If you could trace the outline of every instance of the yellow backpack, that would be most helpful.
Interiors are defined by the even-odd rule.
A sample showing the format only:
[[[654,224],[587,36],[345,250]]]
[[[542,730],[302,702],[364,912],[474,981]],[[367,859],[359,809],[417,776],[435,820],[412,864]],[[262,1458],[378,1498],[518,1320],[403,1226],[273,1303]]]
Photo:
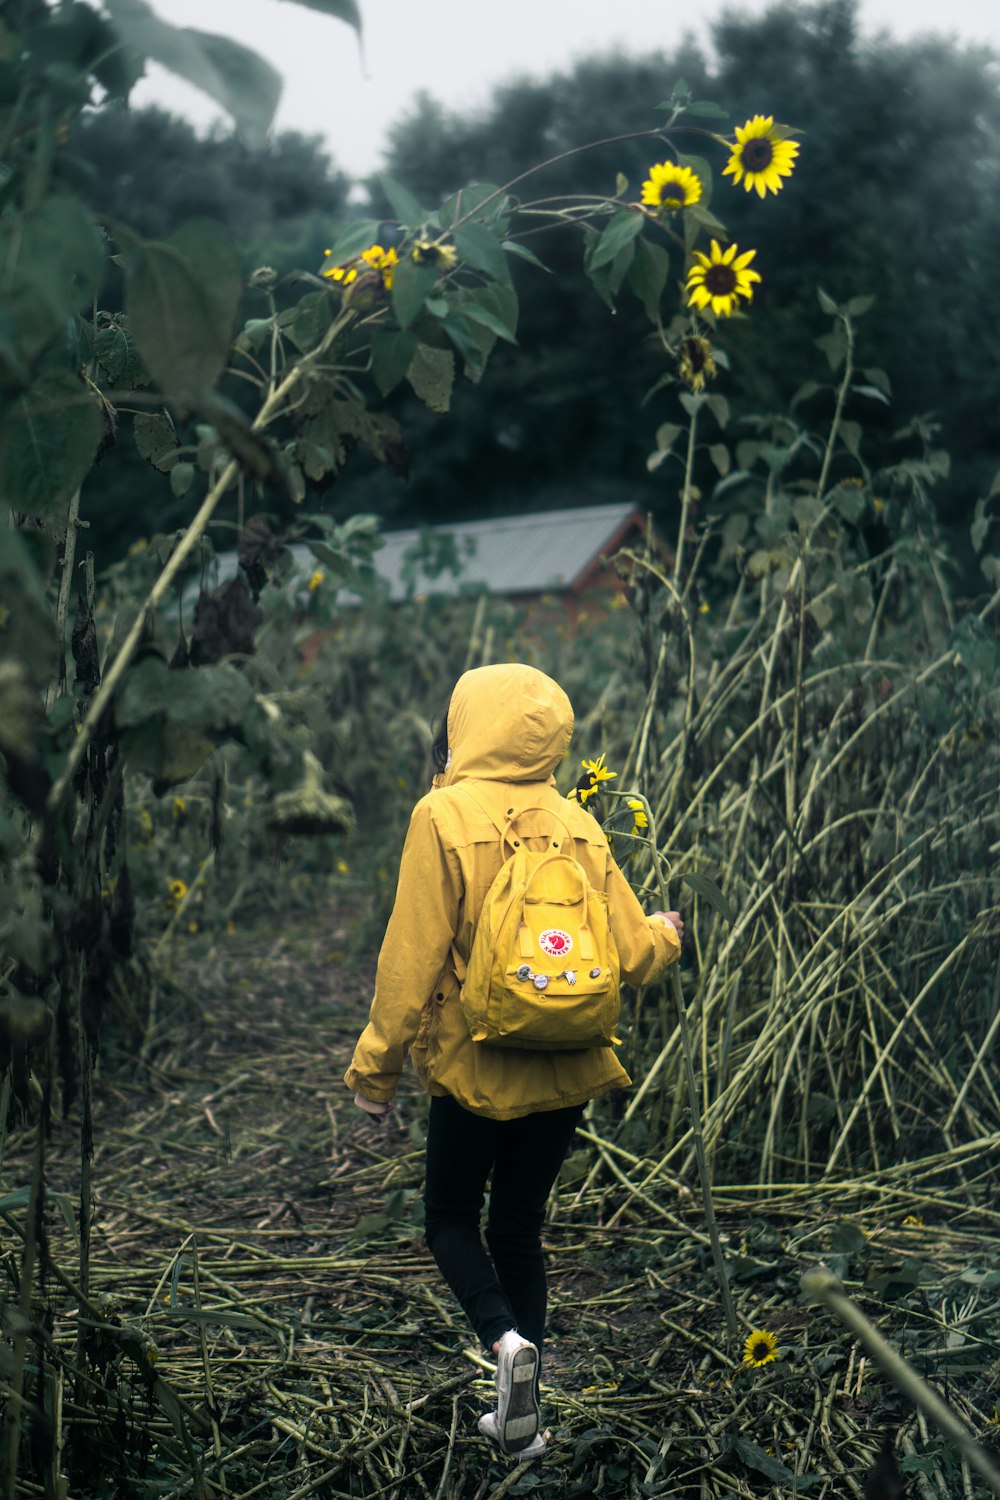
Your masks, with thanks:
[[[565,841],[573,848],[573,835],[551,808],[538,804],[562,826],[543,852],[530,851],[515,835],[514,824],[527,807],[501,825],[466,783],[460,783],[498,830],[502,859],[509,844],[512,848],[484,898],[462,987],[461,1002],[473,1041],[489,1045],[540,1050],[575,1050],[618,1043],[615,1031],[619,1015],[619,958],[609,924],[606,895],[593,889],[581,862],[562,849]]]

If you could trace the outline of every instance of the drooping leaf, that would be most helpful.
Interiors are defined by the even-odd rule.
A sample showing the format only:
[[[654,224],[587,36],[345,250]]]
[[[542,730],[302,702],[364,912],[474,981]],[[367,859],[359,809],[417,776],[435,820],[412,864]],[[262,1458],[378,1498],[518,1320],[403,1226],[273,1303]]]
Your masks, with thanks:
[[[12,509],[59,523],[71,495],[82,483],[91,466],[103,433],[103,421],[100,407],[83,383],[68,371],[52,371],[39,376],[25,392],[8,404],[0,430],[0,490],[5,504]]]
[[[461,260],[473,267],[486,273],[495,280],[504,281],[509,278],[509,271],[504,250],[500,240],[494,232],[484,224],[471,222],[460,225],[454,232],[454,244]]]
[[[648,318],[654,325],[658,320],[660,303],[669,271],[669,254],[659,245],[641,236],[635,241],[635,254],[626,276],[627,283],[641,303]]]
[[[683,872],[682,879],[695,893],[701,897],[730,924],[735,920],[735,914],[731,905],[726,897],[714,880],[703,872]]]
[[[252,149],[263,147],[282,91],[281,75],[258,53],[229,38],[188,28],[175,27],[160,19],[144,0],[106,0],[112,23],[126,45],[143,57],[149,57],[214,98],[229,113]]]
[[[630,209],[616,211],[611,217],[607,225],[601,232],[596,243],[590,251],[589,264],[591,270],[596,270],[612,262],[622,249],[633,241],[641,233],[644,220],[639,212]]]
[[[461,300],[461,309],[465,317],[481,325],[507,342],[516,343],[516,332],[518,307],[516,294],[511,287],[494,283],[490,285],[467,291]]]
[[[405,376],[416,351],[418,340],[411,330],[398,331],[378,328],[372,337],[372,374],[380,393],[384,396],[389,394]]]
[[[410,259],[403,259],[395,268],[391,292],[392,306],[401,328],[408,329],[420,312],[428,295],[436,284],[438,274],[435,266],[418,264]]]

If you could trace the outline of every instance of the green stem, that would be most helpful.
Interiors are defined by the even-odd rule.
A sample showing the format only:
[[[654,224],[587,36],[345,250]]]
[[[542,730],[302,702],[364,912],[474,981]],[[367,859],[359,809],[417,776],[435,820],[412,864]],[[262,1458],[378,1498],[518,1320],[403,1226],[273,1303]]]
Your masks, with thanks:
[[[849,320],[844,317],[843,321],[847,342],[844,373],[838,392],[834,415],[817,486],[817,493],[821,498],[824,494],[847,395],[853,375],[853,359],[854,337],[853,329]]]
[[[701,1112],[694,1069],[692,1044],[678,966],[675,961],[668,972],[675,1006],[686,1080],[692,1131],[699,1172],[707,1228],[728,1334],[735,1345],[739,1339],[739,1325],[725,1264],[715,1212],[702,1129]],[[643,804],[648,821],[648,846],[653,862],[662,909],[669,910],[667,883],[663,869],[663,859],[658,846],[653,812],[648,800],[639,792],[633,796]]]
[[[674,571],[674,583],[679,585],[687,523],[691,494],[697,423],[697,406],[691,416],[682,494],[682,507]]]

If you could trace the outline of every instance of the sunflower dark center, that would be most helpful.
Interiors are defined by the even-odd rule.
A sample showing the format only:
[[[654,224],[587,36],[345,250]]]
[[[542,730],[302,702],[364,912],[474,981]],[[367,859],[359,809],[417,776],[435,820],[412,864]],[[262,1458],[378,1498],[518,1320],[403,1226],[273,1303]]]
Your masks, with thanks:
[[[692,372],[698,374],[704,369],[706,361],[706,352],[699,340],[687,340],[684,347],[684,356]]]
[[[735,291],[737,283],[736,273],[730,265],[714,263],[705,271],[704,284],[709,293],[713,296],[725,296],[730,295]]]
[[[742,161],[745,169],[749,172],[754,173],[764,171],[771,163],[774,155],[772,142],[766,137],[755,137],[744,144],[742,154]]]
[[[760,1360],[766,1357],[770,1352],[770,1347],[764,1340],[758,1340],[752,1347],[751,1351],[753,1359]]]

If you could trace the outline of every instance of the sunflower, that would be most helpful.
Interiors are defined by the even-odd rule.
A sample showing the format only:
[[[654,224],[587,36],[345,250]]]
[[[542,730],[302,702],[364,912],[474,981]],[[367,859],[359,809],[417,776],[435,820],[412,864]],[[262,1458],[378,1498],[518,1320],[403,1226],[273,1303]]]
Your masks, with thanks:
[[[336,265],[325,268],[322,272],[323,277],[337,282],[346,288],[356,279],[359,273],[359,262],[364,262],[373,269],[381,272],[383,284],[387,290],[392,288],[394,268],[398,262],[398,257],[394,248],[385,249],[379,244],[373,244],[363,251],[356,260],[346,265]]]
[[[702,183],[692,169],[669,162],[651,166],[649,176],[642,184],[641,203],[648,206],[674,212],[697,203],[703,195]]]
[[[709,340],[693,334],[682,341],[678,366],[678,375],[695,392],[704,391],[706,379],[713,379],[718,372]]]
[[[710,306],[712,312],[718,316],[729,316],[737,309],[739,296],[751,301],[753,293],[752,283],[761,281],[760,273],[748,267],[757,250],[750,250],[738,255],[738,247],[734,242],[724,252],[717,241],[712,239],[710,255],[697,250],[693,252],[695,261],[687,273],[688,303],[700,311]]]
[[[453,245],[417,239],[410,253],[410,258],[417,264],[430,265],[443,272],[452,269],[458,262],[458,253]]]
[[[585,772],[576,785],[568,794],[569,799],[576,800],[583,804],[598,791],[602,781],[617,777],[617,773],[605,767],[605,756],[603,752],[597,760],[582,759],[581,763]]]
[[[798,142],[782,138],[775,126],[773,117],[757,115],[736,130],[736,142],[722,175],[733,175],[734,186],[743,181],[746,192],[754,188],[762,199],[768,190],[776,194],[783,186],[782,178],[791,174],[799,146]]]
[[[187,894],[189,889],[186,883],[181,879],[172,879],[168,881],[168,887],[170,898],[174,903],[178,903],[182,901]]]
[[[626,804],[633,814],[633,826],[630,833],[637,835],[648,828],[648,817],[641,800],[629,798]]]
[[[778,1358],[778,1340],[776,1334],[766,1329],[751,1330],[744,1344],[743,1364],[754,1367],[761,1367]]]

